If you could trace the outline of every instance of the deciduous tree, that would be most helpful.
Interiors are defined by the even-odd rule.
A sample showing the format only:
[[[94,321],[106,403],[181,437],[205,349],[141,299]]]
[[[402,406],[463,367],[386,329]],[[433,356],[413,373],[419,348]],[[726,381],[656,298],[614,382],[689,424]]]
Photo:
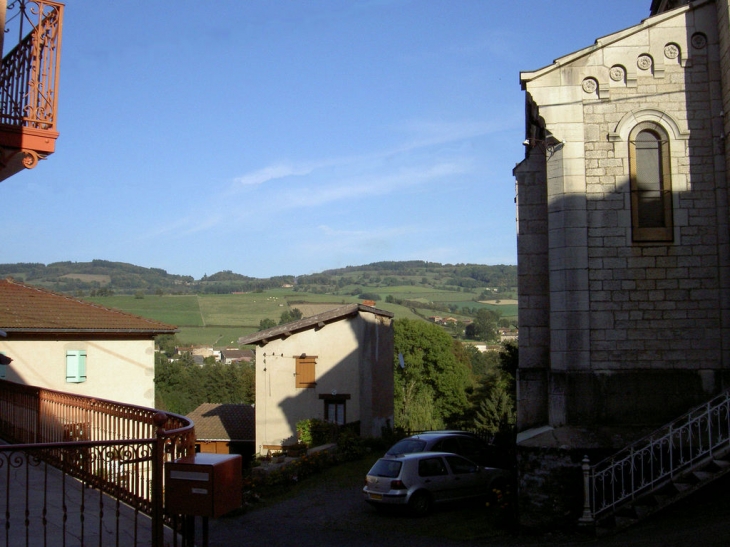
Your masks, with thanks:
[[[395,339],[395,389],[396,397],[395,404],[397,411],[396,426],[408,429],[429,429],[435,427],[447,426],[465,411],[469,405],[467,392],[473,384],[468,360],[455,341],[440,327],[423,321],[406,319],[402,319],[394,321]],[[402,355],[403,363],[401,368],[398,354]]]

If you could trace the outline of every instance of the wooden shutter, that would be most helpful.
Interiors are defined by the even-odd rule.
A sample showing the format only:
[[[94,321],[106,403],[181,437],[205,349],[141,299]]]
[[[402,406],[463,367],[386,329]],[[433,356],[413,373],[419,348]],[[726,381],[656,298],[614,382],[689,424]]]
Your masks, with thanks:
[[[70,350],[66,352],[66,381],[70,383],[80,383],[86,381],[86,351],[80,350]]]
[[[313,388],[316,386],[315,377],[315,369],[316,357],[296,357],[296,388]]]

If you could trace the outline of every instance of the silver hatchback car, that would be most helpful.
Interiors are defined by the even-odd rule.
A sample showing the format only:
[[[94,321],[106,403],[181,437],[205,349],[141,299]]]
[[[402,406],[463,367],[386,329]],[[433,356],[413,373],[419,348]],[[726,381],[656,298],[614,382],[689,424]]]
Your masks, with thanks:
[[[488,498],[494,490],[501,490],[505,488],[509,479],[508,473],[502,469],[482,467],[471,461],[453,453],[435,452],[414,453],[388,456],[379,459],[367,474],[363,494],[365,501],[378,509],[382,509],[389,506],[405,506],[416,516],[427,515],[435,504],[479,497]]]

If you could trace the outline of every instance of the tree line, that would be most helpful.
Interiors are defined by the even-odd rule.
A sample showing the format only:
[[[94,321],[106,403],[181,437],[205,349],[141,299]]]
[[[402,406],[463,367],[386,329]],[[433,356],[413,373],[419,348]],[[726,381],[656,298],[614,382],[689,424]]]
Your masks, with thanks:
[[[406,431],[452,428],[465,429],[484,429],[495,435],[510,432],[515,420],[515,376],[518,358],[516,343],[504,343],[500,352],[480,352],[474,346],[456,340],[440,327],[420,320],[400,319],[394,321],[394,427]],[[169,335],[159,338],[155,364],[156,408],[185,415],[203,403],[255,403],[255,363],[224,364],[207,357],[203,366],[196,364],[190,354],[174,355],[175,337]]]
[[[501,352],[481,352],[472,345],[460,342],[436,325],[417,320],[402,319],[394,321],[395,337],[395,383],[394,418],[396,427],[408,431],[442,429],[446,428],[469,429],[473,428],[484,429],[495,435],[509,432],[515,423],[515,375],[518,357],[516,343],[503,343]]]
[[[26,263],[0,264],[0,277],[11,276],[33,285],[40,285],[58,291],[82,296],[84,292],[104,290],[101,294],[134,294],[137,290],[148,294],[179,294],[248,292],[259,291],[290,285],[295,290],[317,293],[334,293],[350,285],[361,285],[358,291],[363,292],[362,287],[389,287],[401,285],[426,285],[441,289],[458,290],[472,290],[479,287],[508,288],[516,286],[516,265],[506,265],[442,264],[422,261],[382,262],[306,275],[284,275],[267,278],[255,278],[226,270],[204,276],[198,280],[189,275],[171,274],[161,268],[148,268],[126,263],[102,260],[86,262]],[[92,279],[85,276],[103,276],[106,280]]]
[[[177,340],[174,335],[158,336],[157,343],[160,351],[156,352],[155,361],[155,404],[156,408],[178,414],[186,415],[203,403],[255,404],[255,362],[242,361],[229,364],[219,362],[213,357],[206,357],[202,366],[196,363],[190,352],[176,353]]]

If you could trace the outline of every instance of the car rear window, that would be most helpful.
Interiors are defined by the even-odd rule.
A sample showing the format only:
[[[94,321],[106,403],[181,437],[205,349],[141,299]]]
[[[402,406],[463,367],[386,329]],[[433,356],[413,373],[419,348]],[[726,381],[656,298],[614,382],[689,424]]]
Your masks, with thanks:
[[[404,439],[395,444],[388,452],[388,454],[404,454],[415,453],[424,451],[426,446],[426,442],[421,440],[415,439]]]
[[[371,469],[368,475],[391,478],[396,478],[399,474],[402,466],[402,462],[393,460],[379,459]]]

